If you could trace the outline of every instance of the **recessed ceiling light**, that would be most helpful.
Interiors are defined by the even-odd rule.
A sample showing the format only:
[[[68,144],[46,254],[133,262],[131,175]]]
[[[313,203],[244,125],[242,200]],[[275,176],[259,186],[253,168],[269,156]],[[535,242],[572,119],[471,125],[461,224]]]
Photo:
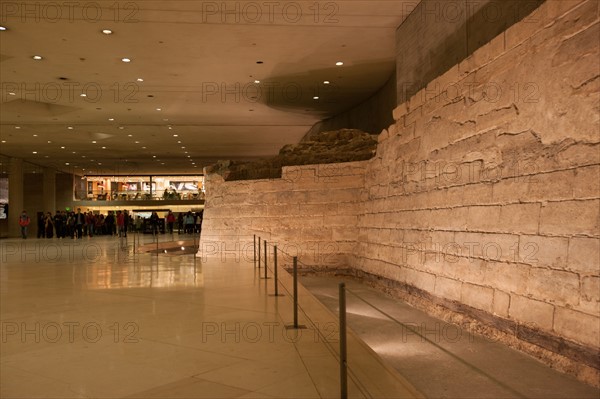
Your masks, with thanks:
[[[38,135],[37,134],[33,134],[33,137],[37,137]]]
[[[156,108],[157,111],[161,111],[163,109],[159,108]]]
[[[42,60],[43,57],[42,57],[38,55],[34,55],[32,58],[35,60]]]
[[[156,155],[151,156],[154,158],[156,158]]]
[[[163,163],[162,161],[161,165],[165,165],[164,161]]]
[[[170,126],[167,128],[170,130],[172,130],[172,127]]]
[[[47,142],[48,144],[52,143],[52,141],[48,140]]]
[[[19,129],[22,127],[19,126],[15,126],[15,129]]]
[[[128,134],[128,137],[132,137],[132,134]]]
[[[135,141],[136,144],[139,144],[139,141]]]
[[[59,147],[62,149],[63,149],[67,148],[64,146]]]
[[[17,94],[13,92],[9,92],[9,95],[14,96]]]
[[[340,61],[338,61],[337,63],[336,61],[336,66],[340,66],[344,65],[344,63]]]
[[[186,156],[189,158],[192,156],[188,155]]]
[[[74,154],[76,154],[76,151],[71,152]]]
[[[0,26],[0,31],[5,31],[8,29],[4,26]]]
[[[319,98],[319,96],[314,96],[313,98],[314,100],[318,100]]]
[[[108,35],[112,34],[113,33],[112,30],[108,29],[103,29],[102,32],[103,34]]]
[[[180,144],[182,142],[179,140],[176,142]]]
[[[71,130],[74,128],[72,126],[68,126],[67,129]]]
[[[80,97],[86,97],[88,96],[84,93],[82,93],[81,92]]]
[[[255,84],[259,84],[260,82],[260,80],[255,80],[254,82]]]
[[[138,83],[139,82],[143,82],[145,80],[142,78],[137,78]]]
[[[186,154],[188,154],[188,151],[183,152]]]
[[[65,165],[67,165],[67,166],[71,164],[68,162],[66,162]]]
[[[184,149],[187,147],[183,146],[180,148]]]
[[[43,156],[46,158],[49,158],[49,156],[47,155]]]
[[[148,147],[144,146],[143,145],[142,149],[146,149]]]
[[[131,59],[127,58],[122,58],[122,60],[121,58],[122,62],[128,63],[131,62]]]
[[[114,118],[110,118],[107,120],[111,121],[114,121]]]
[[[322,83],[327,85],[330,84],[330,82],[326,80]]]
[[[86,156],[84,155],[80,156],[83,158],[86,158]]]
[[[123,126],[119,126],[119,129],[123,130],[125,128]]]
[[[104,147],[103,145],[102,149],[106,149],[105,145]]]
[[[33,154],[37,154],[37,151],[32,151]]]
[[[1,143],[6,143],[6,140],[1,140]]]
[[[170,119],[167,118],[163,118],[163,121],[167,121]]]
[[[95,144],[98,142],[94,140],[93,139],[92,143]]]

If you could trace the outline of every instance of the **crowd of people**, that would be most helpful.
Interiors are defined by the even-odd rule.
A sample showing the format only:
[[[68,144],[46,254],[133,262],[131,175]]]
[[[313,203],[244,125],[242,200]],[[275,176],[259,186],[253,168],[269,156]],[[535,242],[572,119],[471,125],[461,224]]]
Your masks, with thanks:
[[[200,233],[202,220],[202,212],[195,212],[179,213],[176,217],[173,212],[169,211],[165,218],[160,218],[157,212],[152,212],[151,216],[145,219],[139,216],[133,218],[127,210],[108,211],[106,215],[89,211],[83,213],[79,207],[76,212],[58,211],[54,214],[39,212],[37,220],[37,238],[63,238],[80,239],[84,237],[102,236],[111,236],[126,237],[128,232],[150,232],[154,234],[165,233],[174,234],[176,228],[178,234],[196,234]],[[22,216],[19,221],[23,238],[27,238],[27,226],[23,226],[26,222],[29,226],[29,216]]]

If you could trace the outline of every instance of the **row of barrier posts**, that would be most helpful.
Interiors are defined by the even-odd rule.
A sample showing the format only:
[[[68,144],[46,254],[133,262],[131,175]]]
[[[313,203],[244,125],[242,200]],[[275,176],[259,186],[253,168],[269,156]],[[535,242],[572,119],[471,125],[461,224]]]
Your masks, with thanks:
[[[348,395],[347,384],[347,361],[346,306],[345,283],[339,283],[339,323],[340,377],[340,399],[347,399]],[[289,329],[302,329],[307,327],[298,324],[298,259],[296,255],[293,258],[293,317],[294,321],[292,326],[285,326]],[[261,265],[261,237],[253,236],[254,267],[260,269]],[[275,296],[280,296],[278,292],[278,275],[277,252],[277,245],[274,245],[273,256],[274,284]],[[264,279],[268,279],[267,274],[267,260],[268,256],[267,251],[267,241],[262,239],[264,247]]]

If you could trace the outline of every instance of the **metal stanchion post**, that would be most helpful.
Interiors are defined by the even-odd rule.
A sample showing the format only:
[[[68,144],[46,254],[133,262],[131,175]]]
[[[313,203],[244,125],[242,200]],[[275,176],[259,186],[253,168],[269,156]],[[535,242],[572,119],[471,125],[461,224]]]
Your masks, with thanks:
[[[345,399],[348,397],[347,386],[347,356],[346,333],[346,308],[345,285],[344,283],[339,283],[339,317],[340,351],[340,398]]]
[[[298,328],[298,302],[297,281],[297,256],[293,257],[293,292],[294,314],[294,328]]]
[[[286,325],[286,329],[304,329],[307,327],[304,325],[298,325],[298,292],[297,269],[297,259],[296,255],[293,259],[293,311],[294,321],[293,325],[287,326]]]
[[[265,239],[264,244],[264,279],[268,279],[267,272],[268,271],[267,264],[268,257],[267,246],[267,242]]]
[[[254,268],[256,268],[256,235],[254,235],[253,238],[253,260]]]
[[[278,286],[277,257],[277,245],[275,245],[274,248],[273,256],[274,264],[274,286],[275,296],[278,296]]]
[[[258,237],[258,267],[260,270],[261,258],[261,237]]]

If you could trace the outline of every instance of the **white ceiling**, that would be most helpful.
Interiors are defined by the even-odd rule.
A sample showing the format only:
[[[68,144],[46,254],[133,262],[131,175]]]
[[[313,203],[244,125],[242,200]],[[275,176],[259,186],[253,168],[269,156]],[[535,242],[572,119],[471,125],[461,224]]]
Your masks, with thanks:
[[[0,69],[2,86],[0,107],[0,154],[24,159],[35,164],[81,173],[192,173],[219,159],[246,159],[275,155],[283,145],[298,142],[315,122],[348,109],[374,94],[393,73],[395,66],[395,30],[410,10],[404,1],[209,1],[110,1],[73,2],[80,5],[72,8],[68,2],[19,1],[3,3],[0,24],[8,29],[0,32]],[[102,29],[112,29],[112,35],[102,34]],[[41,55],[43,60],[33,60],[34,55]],[[132,59],[130,63],[121,62],[124,57]],[[237,7],[238,13],[225,13]]]

